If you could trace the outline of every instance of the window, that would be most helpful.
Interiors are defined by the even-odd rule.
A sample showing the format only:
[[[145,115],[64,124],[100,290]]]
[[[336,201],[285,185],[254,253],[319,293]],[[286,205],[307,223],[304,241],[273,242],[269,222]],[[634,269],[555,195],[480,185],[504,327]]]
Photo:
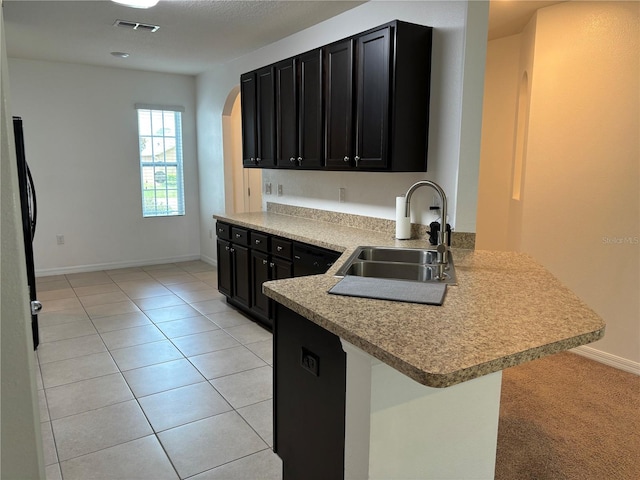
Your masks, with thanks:
[[[143,217],[172,216],[185,214],[184,200],[182,136],[181,113],[185,110],[181,107],[167,107],[143,105],[136,105],[138,116],[138,127]]]

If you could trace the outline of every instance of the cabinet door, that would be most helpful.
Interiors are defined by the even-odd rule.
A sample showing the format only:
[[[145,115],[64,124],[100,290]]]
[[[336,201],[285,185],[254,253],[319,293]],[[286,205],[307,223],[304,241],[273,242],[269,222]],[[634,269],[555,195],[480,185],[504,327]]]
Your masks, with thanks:
[[[234,244],[231,247],[233,262],[233,293],[232,298],[250,309],[251,303],[251,278],[249,248]]]
[[[277,139],[276,144],[277,149],[276,160],[277,167],[290,168],[297,167],[298,147],[297,122],[297,97],[296,64],[295,58],[278,63],[275,68],[276,88],[276,135]]]
[[[346,393],[346,355],[342,349],[340,338],[279,304],[276,304],[276,317],[274,321],[274,449],[283,461],[283,480],[303,479],[310,480],[342,479],[344,475],[345,401]]]
[[[279,280],[293,277],[293,265],[291,261],[289,261],[275,257],[272,257],[271,264],[271,279],[275,280]]]
[[[323,135],[322,110],[323,88],[322,50],[318,49],[302,56],[297,59],[298,66],[299,88],[298,100],[299,110],[298,135],[299,139],[298,143],[299,147],[298,166],[302,168],[317,168],[323,166]]]
[[[257,122],[256,83],[256,77],[254,72],[241,75],[241,98],[242,134],[243,166],[255,166],[255,159],[257,155],[257,133],[256,126]]]
[[[269,318],[270,310],[270,300],[262,291],[262,284],[270,279],[270,270],[269,258],[267,254],[252,249],[251,254],[251,275],[253,287],[252,290],[252,302],[251,310],[260,316],[265,320]]]
[[[257,71],[256,76],[257,88],[258,116],[257,120],[258,142],[258,150],[256,158],[256,165],[263,167],[271,167],[275,166],[275,89],[273,67],[267,67]]]
[[[352,160],[352,122],[353,118],[352,109],[353,85],[353,42],[351,39],[333,44],[325,48],[326,87],[325,104],[325,148],[326,166],[333,169],[350,168]]]
[[[390,78],[390,26],[378,31],[357,38],[356,56],[357,70],[357,97],[355,166],[368,169],[375,168],[386,168],[388,164],[389,112]]]
[[[218,283],[218,288],[219,292],[227,296],[232,296],[232,268],[231,251],[230,242],[219,239],[217,241],[217,261]]]

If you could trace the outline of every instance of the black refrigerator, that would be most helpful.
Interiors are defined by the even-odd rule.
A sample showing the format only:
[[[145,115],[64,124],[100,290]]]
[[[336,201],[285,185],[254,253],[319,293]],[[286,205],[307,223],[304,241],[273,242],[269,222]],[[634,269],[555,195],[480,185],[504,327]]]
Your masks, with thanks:
[[[26,161],[22,119],[14,116],[13,121],[16,148],[19,186],[25,254],[26,260],[26,266],[30,296],[30,306],[32,322],[32,330],[34,349],[35,350],[39,344],[38,319],[38,313],[42,307],[36,296],[36,284],[34,264],[33,245],[33,239],[35,234],[37,215],[37,206],[36,197],[33,180],[29,167]]]

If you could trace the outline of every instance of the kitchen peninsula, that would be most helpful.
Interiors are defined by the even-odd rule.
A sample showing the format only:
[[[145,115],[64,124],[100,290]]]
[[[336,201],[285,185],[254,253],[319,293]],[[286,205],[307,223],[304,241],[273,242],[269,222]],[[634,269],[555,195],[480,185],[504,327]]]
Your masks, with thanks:
[[[340,466],[345,478],[493,478],[502,369],[599,340],[604,334],[604,322],[575,295],[527,255],[510,252],[494,252],[457,248],[454,234],[452,253],[459,285],[449,286],[442,307],[331,295],[326,292],[340,280],[333,275],[358,245],[428,247],[426,240],[394,240],[393,222],[269,203],[267,212],[214,216],[220,221],[344,253],[327,273],[264,283],[264,293],[278,303],[274,329],[275,409],[275,451],[283,458],[285,478],[296,478],[297,468],[307,468],[307,478],[315,478],[313,458],[319,458],[319,467],[332,462],[322,458],[322,446],[329,439],[316,438],[314,431],[303,431],[309,440],[304,467],[299,467],[287,452],[289,439],[280,437],[278,423],[288,412],[278,411],[278,384],[287,380],[278,377],[278,317],[308,324],[309,331],[323,332],[339,341],[346,367],[342,400],[343,462]],[[320,355],[319,372],[305,373],[310,379],[323,377],[325,361]],[[293,442],[304,446],[304,436]],[[297,402],[304,403],[303,389]]]

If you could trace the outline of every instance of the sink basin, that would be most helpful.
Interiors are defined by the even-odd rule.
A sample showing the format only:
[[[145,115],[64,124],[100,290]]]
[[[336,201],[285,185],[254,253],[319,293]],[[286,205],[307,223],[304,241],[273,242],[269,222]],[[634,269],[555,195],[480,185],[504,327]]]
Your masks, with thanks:
[[[405,263],[362,261],[354,261],[346,271],[344,275],[349,275],[380,278],[409,280],[421,282],[433,281],[437,281],[438,271],[438,267],[433,265],[429,265]],[[446,280],[447,273],[445,273],[445,284]]]
[[[442,279],[439,274],[440,267],[437,263],[437,251],[429,249],[379,247],[364,246],[357,248],[341,268],[336,272],[336,276],[342,276],[351,275],[355,276],[407,280],[421,282],[436,282],[456,285],[455,271],[451,251],[448,256],[449,261],[444,270]]]
[[[386,262],[395,262],[419,264],[434,264],[437,260],[437,252],[433,250],[414,249],[404,248],[367,247],[359,247],[360,254],[356,258],[364,260]]]

